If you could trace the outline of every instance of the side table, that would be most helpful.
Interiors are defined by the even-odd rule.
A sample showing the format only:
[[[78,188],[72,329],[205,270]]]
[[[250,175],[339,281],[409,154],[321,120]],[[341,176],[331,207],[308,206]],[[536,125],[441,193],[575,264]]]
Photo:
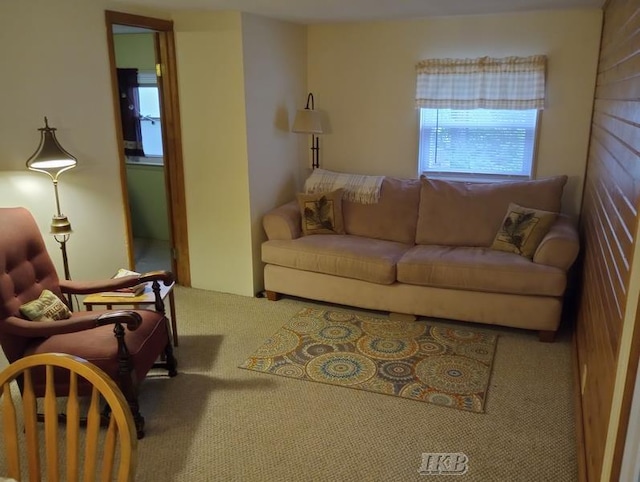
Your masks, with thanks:
[[[131,297],[105,296],[99,293],[89,295],[84,298],[83,303],[87,311],[92,311],[94,306],[105,306],[108,310],[115,306],[131,305],[136,309],[143,305],[155,304],[155,296],[152,289],[152,282],[146,283],[144,292],[137,296]],[[163,302],[168,295],[169,304],[171,325],[173,341],[174,346],[178,347],[178,339],[176,318],[175,311],[174,295],[173,290],[175,283],[166,286],[160,282],[160,295]]]

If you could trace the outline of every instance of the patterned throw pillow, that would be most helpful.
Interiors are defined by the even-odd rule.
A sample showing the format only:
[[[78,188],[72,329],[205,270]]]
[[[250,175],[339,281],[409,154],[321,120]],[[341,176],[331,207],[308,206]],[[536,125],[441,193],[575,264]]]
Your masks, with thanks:
[[[39,298],[24,304],[19,309],[21,314],[31,321],[47,321],[67,319],[72,315],[66,304],[61,300],[52,292],[44,289]]]
[[[344,229],[342,211],[342,200],[343,188],[334,191],[325,193],[301,194],[297,196],[302,218],[302,229],[304,235],[319,234],[344,234]]]
[[[511,203],[503,220],[501,228],[495,237],[491,248],[497,250],[516,253],[526,257],[532,259],[535,252],[538,246],[557,218],[557,214],[551,212],[527,208]]]

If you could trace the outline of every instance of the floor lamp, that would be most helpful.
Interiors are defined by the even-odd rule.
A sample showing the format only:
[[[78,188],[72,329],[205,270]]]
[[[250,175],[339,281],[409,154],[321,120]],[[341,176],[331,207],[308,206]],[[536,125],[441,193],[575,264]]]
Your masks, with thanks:
[[[53,215],[51,226],[51,233],[59,244],[62,254],[65,279],[70,280],[70,276],[67,256],[66,245],[72,231],[70,223],[66,215],[61,213],[58,189],[58,177],[64,172],[77,166],[77,159],[66,151],[62,147],[57,140],[55,134],[56,129],[49,127],[47,118],[45,116],[45,127],[37,129],[41,132],[40,143],[34,154],[28,159],[26,165],[31,170],[44,173],[50,176],[53,182],[56,205],[56,214]],[[70,304],[73,302],[69,299]]]
[[[312,168],[314,169],[319,168],[319,137],[315,134],[322,134],[323,132],[322,117],[319,111],[314,110],[314,98],[312,93],[308,93],[306,106],[304,110],[298,110],[293,124],[292,131],[296,133],[312,134],[312,145],[311,149],[312,153]]]

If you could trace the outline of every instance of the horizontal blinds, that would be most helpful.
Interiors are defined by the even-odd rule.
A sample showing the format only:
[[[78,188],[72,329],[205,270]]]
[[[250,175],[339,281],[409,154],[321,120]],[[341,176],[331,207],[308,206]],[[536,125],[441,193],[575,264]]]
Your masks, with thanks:
[[[153,85],[153,86],[157,85],[157,77],[155,71],[138,71],[138,84],[142,86],[145,85]]]
[[[494,110],[478,109],[470,110],[422,109],[420,111],[420,141],[419,156],[421,172],[429,172],[530,177],[538,110]]]

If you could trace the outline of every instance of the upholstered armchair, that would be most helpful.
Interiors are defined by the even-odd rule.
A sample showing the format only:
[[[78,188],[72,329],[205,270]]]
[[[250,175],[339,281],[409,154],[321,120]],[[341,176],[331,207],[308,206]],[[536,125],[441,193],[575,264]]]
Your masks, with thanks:
[[[138,397],[139,385],[153,367],[166,369],[170,377],[177,375],[177,362],[173,355],[167,319],[164,313],[164,305],[160,295],[160,281],[166,285],[174,282],[171,272],[161,271],[100,281],[82,282],[59,279],[52,261],[47,252],[42,236],[32,215],[25,208],[0,208],[0,344],[10,364],[27,355],[52,352],[65,353],[83,358],[99,367],[118,384],[129,404],[136,426],[138,438],[144,437],[144,419],[139,410]],[[151,282],[156,296],[154,309],[83,311],[74,312],[68,301],[72,296],[96,293],[134,286],[142,282]],[[24,308],[49,297],[60,305],[38,321],[29,319],[24,313],[31,314]],[[44,396],[44,372],[41,377],[35,375],[33,382],[37,396]],[[56,394],[61,397],[68,393],[68,381],[61,377],[56,383]]]

